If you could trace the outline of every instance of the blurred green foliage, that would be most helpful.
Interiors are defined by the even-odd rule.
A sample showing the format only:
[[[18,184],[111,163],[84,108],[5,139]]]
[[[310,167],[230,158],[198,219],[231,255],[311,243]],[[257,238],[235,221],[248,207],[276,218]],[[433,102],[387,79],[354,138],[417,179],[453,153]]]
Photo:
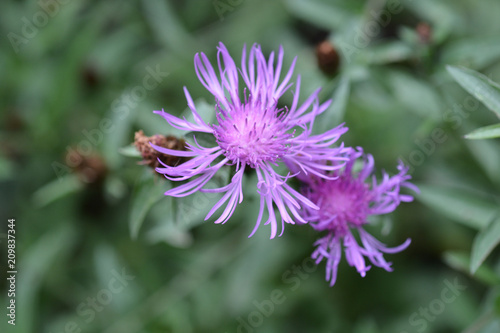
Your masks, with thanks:
[[[6,272],[8,218],[16,218],[17,279],[16,284],[16,326],[9,325],[3,312],[0,332],[122,332],[358,332],[500,332],[499,256],[500,148],[498,138],[500,63],[500,2],[496,0],[280,0],[200,0],[74,1],[64,0],[14,1],[0,2],[0,69],[0,123],[0,200],[2,273],[0,302],[5,313],[8,302]],[[161,194],[169,184],[129,155],[135,131],[141,129],[147,134],[179,134],[151,111],[164,109],[178,115],[187,109],[182,87],[186,85],[198,106],[209,116],[214,101],[198,81],[192,64],[195,52],[205,52],[214,63],[217,43],[222,40],[239,63],[242,46],[260,42],[266,55],[284,45],[286,67],[298,56],[295,74],[302,74],[302,99],[322,85],[322,100],[334,97],[334,102],[318,123],[318,132],[344,121],[350,129],[344,138],[347,145],[361,146],[375,157],[378,168],[394,172],[398,158],[409,164],[415,181],[423,191],[414,203],[402,205],[394,214],[375,223],[371,231],[389,246],[411,237],[411,248],[392,257],[394,273],[373,268],[363,279],[343,261],[336,286],[330,289],[324,279],[324,263],[314,267],[308,258],[317,235],[307,226],[288,226],[283,237],[269,241],[265,227],[248,240],[258,202],[250,194],[231,220],[223,226],[202,220],[215,198],[205,194],[174,200]],[[337,72],[325,74],[317,64],[315,45],[324,40],[331,42],[340,57]],[[292,93],[285,94],[283,104],[291,103]],[[217,182],[222,184],[228,179],[221,175]]]

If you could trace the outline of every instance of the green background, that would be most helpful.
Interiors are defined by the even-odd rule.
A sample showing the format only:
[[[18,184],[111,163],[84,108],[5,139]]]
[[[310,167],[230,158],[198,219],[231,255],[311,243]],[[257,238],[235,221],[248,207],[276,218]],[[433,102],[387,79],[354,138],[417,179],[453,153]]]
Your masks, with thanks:
[[[2,1],[0,5],[0,124],[1,279],[1,332],[101,332],[112,333],[159,332],[398,332],[500,332],[498,250],[493,250],[474,275],[469,268],[471,255],[477,267],[498,242],[500,233],[494,222],[499,210],[500,154],[498,139],[468,140],[463,136],[477,128],[498,122],[496,115],[458,84],[450,73],[463,66],[479,72],[500,83],[500,3],[496,0],[349,1],[305,0],[260,1],[244,0],[194,1],[84,1]],[[375,157],[379,176],[382,169],[395,174],[398,158],[410,165],[413,179],[423,190],[413,203],[402,204],[394,213],[375,220],[367,230],[390,247],[401,244],[408,236],[413,242],[403,253],[385,256],[395,267],[392,273],[373,267],[363,279],[342,260],[336,285],[332,289],[324,279],[324,262],[315,267],[309,258],[318,235],[308,226],[287,226],[283,237],[269,241],[269,226],[262,226],[253,238],[246,238],[253,228],[257,204],[250,185],[245,187],[249,194],[228,223],[219,226],[203,219],[215,198],[201,194],[174,200],[161,194],[170,185],[127,153],[138,129],[148,134],[178,134],[153,109],[181,115],[187,107],[182,88],[186,85],[199,108],[209,115],[215,101],[203,87],[194,72],[193,56],[203,51],[215,65],[217,42],[222,41],[239,64],[243,45],[261,44],[265,55],[283,45],[285,69],[297,57],[296,73],[302,76],[301,101],[320,86],[322,102],[333,97],[334,103],[318,121],[318,132],[345,121],[350,130],[343,138],[346,145],[361,146]],[[6,273],[8,218],[16,218],[16,327],[8,325]],[[340,57],[339,69],[332,75],[323,73],[318,66],[314,47],[324,39],[333,43]],[[78,149],[99,162],[97,168],[75,169],[66,152]],[[155,88],[146,89],[145,78],[154,70],[160,72]],[[450,302],[449,282],[463,286]],[[422,34],[422,22],[431,28],[429,41]],[[293,87],[279,103],[290,105]],[[99,179],[90,183],[81,180],[83,176]],[[128,275],[119,284],[115,275]]]

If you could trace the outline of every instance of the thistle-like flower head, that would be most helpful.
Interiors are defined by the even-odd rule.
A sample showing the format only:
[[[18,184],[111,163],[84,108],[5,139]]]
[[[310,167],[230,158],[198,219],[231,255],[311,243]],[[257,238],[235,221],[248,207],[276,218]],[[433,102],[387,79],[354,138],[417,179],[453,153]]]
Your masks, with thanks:
[[[313,228],[320,232],[326,232],[325,236],[319,239],[315,244],[316,248],[312,255],[318,264],[326,257],[326,279],[330,281],[331,286],[335,285],[338,265],[341,259],[343,245],[347,261],[352,266],[364,277],[371,266],[365,264],[365,257],[374,265],[392,272],[391,263],[383,259],[383,253],[395,253],[404,250],[410,243],[410,238],[399,246],[392,248],[387,247],[364,230],[363,226],[369,223],[368,217],[372,215],[381,215],[393,212],[401,202],[408,202],[413,200],[413,196],[400,193],[401,188],[405,187],[417,191],[417,187],[407,181],[412,178],[407,174],[408,170],[401,162],[398,166],[399,173],[391,177],[384,171],[382,179],[379,183],[373,174],[374,168],[374,161],[372,156],[363,154],[363,150],[359,149],[348,152],[349,160],[343,169],[334,171],[331,175],[334,179],[324,179],[316,177],[300,178],[306,181],[303,192],[305,196],[318,206],[319,210],[305,208],[304,213],[304,219],[308,220]],[[352,171],[357,160],[362,166],[359,172]],[[362,246],[358,243],[352,230],[357,230]]]
[[[326,110],[331,101],[320,104],[318,100],[319,88],[299,106],[300,75],[297,79],[292,104],[282,108],[278,107],[279,98],[290,88],[295,61],[280,81],[284,53],[281,47],[276,60],[273,51],[267,60],[258,44],[253,45],[248,55],[244,47],[241,62],[241,68],[237,68],[233,59],[224,45],[220,43],[217,56],[218,75],[204,53],[196,54],[194,62],[196,72],[201,83],[215,98],[216,124],[207,124],[198,113],[188,90],[184,88],[187,101],[195,122],[190,122],[161,111],[154,111],[164,117],[171,126],[189,132],[201,132],[213,134],[216,143],[215,147],[204,147],[199,144],[187,144],[186,151],[173,150],[151,145],[157,150],[168,155],[191,158],[186,162],[176,166],[161,165],[156,170],[171,180],[178,181],[189,180],[189,182],[169,190],[164,194],[179,197],[189,195],[197,191],[221,192],[223,196],[207,214],[207,219],[225,204],[224,210],[215,223],[224,223],[230,218],[236,207],[243,199],[242,182],[245,170],[254,169],[258,179],[257,191],[260,195],[260,209],[255,227],[250,236],[257,230],[267,209],[267,224],[271,225],[271,239],[277,235],[278,221],[273,209],[278,208],[281,218],[281,234],[284,228],[284,223],[307,222],[299,212],[304,207],[314,210],[319,207],[287,184],[287,180],[296,174],[280,175],[274,168],[284,163],[304,174],[311,174],[321,177],[344,166],[346,159],[343,155],[350,149],[335,145],[338,139],[348,129],[341,125],[320,135],[311,134],[315,117]],[[204,187],[224,165],[234,165],[236,170],[229,184],[216,190]],[[240,75],[245,87],[240,94]]]

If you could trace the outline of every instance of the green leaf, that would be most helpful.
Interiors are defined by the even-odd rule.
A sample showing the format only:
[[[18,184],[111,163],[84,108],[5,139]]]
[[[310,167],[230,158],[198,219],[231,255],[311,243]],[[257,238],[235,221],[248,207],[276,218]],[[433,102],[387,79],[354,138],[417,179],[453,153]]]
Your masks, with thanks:
[[[417,78],[405,72],[399,71],[385,71],[380,74],[383,81],[387,81],[389,84],[394,95],[407,109],[424,118],[425,119],[429,119],[437,120],[441,119],[442,102],[440,97],[428,82]]]
[[[178,18],[173,7],[170,2],[158,0],[148,0],[142,2],[145,17],[155,37],[170,50],[175,53],[182,55],[190,48],[194,48],[195,43],[191,35],[187,33],[182,23]]]
[[[138,181],[135,186],[132,197],[132,204],[130,214],[129,224],[131,237],[134,239],[137,237],[139,230],[148,212],[154,204],[164,197],[164,192],[171,188],[171,183],[168,181],[154,174],[149,170],[145,170],[144,174]]]
[[[495,299],[494,306],[494,310],[497,317],[500,316],[500,295],[497,295]]]
[[[498,154],[498,146],[496,141],[490,140],[465,140],[464,142],[471,154],[493,182],[500,183],[500,174],[498,171],[498,165],[500,165],[500,154]],[[476,125],[470,126],[470,121],[462,126],[464,126],[464,131],[468,132],[477,126]]]
[[[152,243],[165,242],[173,246],[180,248],[187,248],[193,244],[193,238],[189,232],[177,226],[170,221],[164,221],[164,223],[158,225],[153,228],[147,232],[146,237],[148,241]]]
[[[118,168],[122,157],[116,153],[119,149],[133,140],[133,135],[130,134],[133,122],[139,111],[144,109],[141,101],[130,105],[123,102],[123,101],[130,97],[130,93],[134,87],[130,87],[122,91],[121,95],[118,96],[111,105],[118,105],[116,106],[112,106],[108,112],[106,119],[110,120],[113,125],[112,130],[107,135],[103,135],[102,153],[106,161],[106,163],[110,169]],[[120,113],[116,111],[120,109]]]
[[[500,242],[500,217],[497,216],[496,218],[492,220],[490,224],[476,236],[473,243],[471,255],[470,271],[473,275],[491,252]]]
[[[493,112],[500,118],[500,86],[481,73],[466,68],[462,68],[451,66],[447,66],[448,71],[460,85]]]
[[[380,43],[369,48],[366,52],[362,54],[360,58],[368,63],[373,64],[384,64],[406,60],[410,59],[415,56],[415,52],[410,46],[402,42],[399,41],[395,42],[388,42]]]
[[[447,47],[443,49],[442,60],[443,63],[451,63],[464,65],[467,64],[467,67],[476,68],[483,68],[497,61],[500,57],[500,43],[498,43],[498,36],[488,36],[484,37],[472,36],[474,37],[469,37],[450,43]]]
[[[342,120],[344,116],[349,97],[350,91],[350,82],[348,76],[343,76],[339,83],[339,84],[333,95],[333,102],[325,112],[321,115],[319,119],[322,120],[317,123],[318,131],[322,133],[339,125]]]
[[[466,135],[465,136],[466,139],[489,139],[496,138],[500,137],[500,123],[483,127],[477,129],[473,131]]]
[[[345,25],[348,20],[352,18],[352,14],[341,8],[337,5],[332,3],[326,4],[321,1],[313,0],[305,1],[307,0],[287,0],[285,4],[288,10],[298,17],[308,22],[314,23],[317,26],[329,29],[340,30]]]
[[[443,259],[446,264],[452,268],[467,274],[469,274],[470,258],[468,254],[464,252],[452,251],[448,251],[443,254]],[[500,284],[500,278],[491,268],[486,266],[481,266],[473,277],[485,284],[494,286]]]
[[[26,320],[18,321],[16,326],[19,332],[33,332],[37,316],[39,314],[38,305],[42,296],[40,291],[47,277],[55,267],[66,261],[60,259],[70,253],[77,243],[77,234],[72,223],[65,223],[60,226],[54,226],[48,231],[39,236],[35,243],[31,244],[28,248],[23,251],[22,261],[18,264],[21,274],[18,275],[16,298],[16,305],[19,304],[19,311]]]
[[[32,198],[35,206],[42,207],[47,205],[53,202],[66,196],[76,192],[82,189],[84,185],[82,183],[75,174],[71,174],[57,179],[45,185],[39,189],[34,193]]]
[[[12,177],[13,173],[14,169],[15,171],[14,163],[8,159],[3,157],[4,156],[0,156],[0,181],[6,180]]]
[[[417,185],[421,192],[417,197],[421,202],[440,213],[449,218],[466,226],[479,230],[485,227],[487,222],[491,220],[498,212],[498,204],[491,200],[472,192],[462,189],[430,185]]]
[[[141,158],[142,156],[141,154],[134,145],[130,145],[120,148],[119,148],[118,152],[123,155],[127,157]]]

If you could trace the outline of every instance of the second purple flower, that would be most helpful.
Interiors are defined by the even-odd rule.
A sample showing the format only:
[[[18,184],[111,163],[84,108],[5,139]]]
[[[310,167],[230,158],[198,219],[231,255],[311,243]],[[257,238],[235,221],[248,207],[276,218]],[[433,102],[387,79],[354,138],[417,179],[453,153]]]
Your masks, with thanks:
[[[408,173],[408,168],[401,163],[398,166],[399,172],[391,177],[384,171],[382,180],[378,183],[374,175],[374,161],[372,155],[364,154],[362,148],[349,152],[349,159],[344,169],[335,171],[331,176],[336,179],[329,180],[313,177],[300,177],[304,182],[303,193],[321,209],[317,210],[305,209],[304,218],[310,221],[310,225],[319,232],[326,232],[325,236],[321,238],[314,244],[316,248],[312,255],[318,264],[326,258],[326,277],[332,287],[336,282],[338,266],[341,260],[343,247],[348,264],[356,268],[360,275],[364,277],[371,266],[366,264],[365,257],[374,265],[382,268],[388,271],[392,271],[391,264],[384,259],[384,253],[397,253],[407,248],[410,243],[410,238],[399,246],[392,248],[386,246],[364,230],[364,226],[369,224],[369,216],[383,215],[393,212],[401,202],[409,202],[413,200],[412,195],[399,193],[402,188],[406,188],[418,193],[418,188],[408,181],[412,178]],[[361,246],[357,241],[352,230],[356,230],[359,235]],[[360,171],[354,171],[356,162],[361,164]]]

